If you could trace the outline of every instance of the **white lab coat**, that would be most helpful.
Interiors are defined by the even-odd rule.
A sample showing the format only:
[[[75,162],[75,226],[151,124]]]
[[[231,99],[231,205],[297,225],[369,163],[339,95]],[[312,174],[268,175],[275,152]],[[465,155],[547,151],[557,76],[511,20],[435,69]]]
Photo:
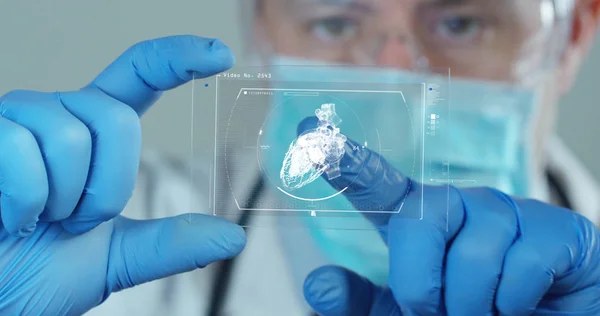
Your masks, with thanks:
[[[257,217],[253,228],[249,230],[247,247],[238,259],[227,296],[225,315],[247,316],[268,316],[272,315],[309,316],[311,312],[302,296],[302,281],[309,272],[327,262],[311,242],[308,233],[300,227],[293,229],[279,227],[274,216]],[[146,315],[205,315],[209,302],[216,265],[211,265],[203,269],[146,284],[114,294],[102,305],[86,314],[91,316]],[[210,213],[207,202],[202,195],[208,193],[208,170],[201,176],[195,176],[194,189],[189,184],[189,173],[168,163],[160,155],[149,154],[144,157],[143,166],[134,195],[123,214],[135,218],[164,217],[189,212],[192,204],[195,212]],[[563,186],[565,192],[574,209],[596,223],[600,223],[600,188],[578,161],[560,141],[553,139],[548,150],[549,166]],[[234,184],[249,193],[254,178],[249,176],[247,182]],[[201,179],[205,186],[198,185]],[[149,183],[154,185],[149,191]]]

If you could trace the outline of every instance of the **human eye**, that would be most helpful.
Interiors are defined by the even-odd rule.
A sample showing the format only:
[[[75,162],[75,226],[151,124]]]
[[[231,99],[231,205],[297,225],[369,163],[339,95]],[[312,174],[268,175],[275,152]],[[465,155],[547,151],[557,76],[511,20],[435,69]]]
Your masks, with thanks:
[[[355,19],[349,17],[339,16],[331,16],[315,19],[309,23],[309,32],[320,41],[325,43],[336,44],[343,43],[354,38],[358,32],[360,23]]]
[[[445,43],[452,44],[465,44],[477,42],[481,38],[484,33],[486,26],[483,19],[476,16],[464,15],[443,15],[433,21],[431,28],[434,36]]]

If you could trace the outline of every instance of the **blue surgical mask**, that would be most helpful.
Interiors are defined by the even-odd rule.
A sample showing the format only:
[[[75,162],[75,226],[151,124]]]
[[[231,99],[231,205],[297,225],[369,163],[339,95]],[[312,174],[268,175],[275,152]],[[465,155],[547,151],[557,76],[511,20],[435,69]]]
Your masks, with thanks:
[[[528,196],[530,184],[530,135],[529,126],[535,115],[536,92],[493,83],[451,79],[449,105],[450,125],[428,143],[424,158],[431,165],[449,166],[449,179],[454,186],[487,186],[494,187],[513,195]],[[334,264],[346,267],[368,278],[376,284],[386,284],[388,273],[388,253],[386,245],[376,230],[356,230],[322,229],[329,227],[343,227],[344,217],[327,219],[318,223],[337,222],[325,227],[315,227],[315,222],[307,221],[314,239],[320,249]],[[406,155],[398,155],[391,157],[381,153],[390,164],[409,175],[415,161],[410,159],[415,148],[414,144],[420,140],[411,135],[421,129],[426,122],[419,114],[422,110],[422,103],[417,100],[408,100],[408,108],[396,107],[396,114],[389,110],[377,112],[378,107],[360,106],[353,107],[353,114],[361,118],[361,123],[394,128],[378,135],[384,137],[386,142],[401,139],[408,139],[405,145],[396,147],[404,150]],[[434,82],[441,79],[404,71],[358,67],[330,67],[324,79],[324,71],[319,71],[315,82],[334,82],[346,78],[358,78],[365,83],[389,82],[406,83]],[[312,115],[310,107],[291,107],[273,112],[278,117],[270,117],[271,128],[280,131],[269,141],[281,143],[281,148],[285,148],[293,138],[297,124],[302,118]],[[284,81],[297,81],[308,82],[317,74],[308,67],[285,67],[285,71],[275,66],[273,76]],[[272,65],[299,66],[314,66],[327,65],[322,62],[279,56],[269,60]],[[322,178],[302,188],[305,195],[324,195],[336,193]],[[353,139],[359,138],[364,130],[350,120],[342,122],[341,132]],[[280,153],[274,154],[273,160],[266,163],[267,168],[280,168]],[[337,204],[344,203],[340,199],[327,200],[331,209],[339,209]],[[352,99],[352,103],[369,102],[358,95]],[[413,113],[408,121],[406,113]],[[280,103],[274,100],[274,107]]]

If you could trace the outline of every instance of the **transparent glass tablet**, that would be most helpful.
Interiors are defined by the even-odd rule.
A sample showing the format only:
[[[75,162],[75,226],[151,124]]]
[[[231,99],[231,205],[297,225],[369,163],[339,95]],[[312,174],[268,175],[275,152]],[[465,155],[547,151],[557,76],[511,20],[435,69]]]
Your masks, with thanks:
[[[195,136],[194,125],[192,121],[194,108],[190,100],[198,82],[190,82],[166,93],[142,116],[141,123],[143,132],[142,157],[140,162],[139,173],[142,180],[141,185],[135,188],[145,197],[141,200],[142,208],[148,211],[152,217],[159,217],[168,214],[201,213],[210,214],[211,212],[202,201],[209,191],[209,187],[199,182],[193,186],[189,185],[197,179],[205,177],[200,174],[202,165],[197,163],[190,163],[194,158],[192,142]],[[167,209],[166,203],[171,203],[174,207]]]
[[[194,163],[210,166],[210,194],[206,202],[215,215],[239,222],[245,226],[261,225],[260,217],[275,218],[280,225],[297,225],[299,218],[312,223],[311,227],[331,229],[371,229],[375,228],[364,218],[388,217],[395,214],[417,220],[423,218],[426,190],[412,190],[418,205],[411,203],[410,209],[397,205],[379,205],[375,199],[364,207],[352,203],[344,196],[355,184],[372,171],[362,167],[350,168],[355,171],[352,175],[344,174],[347,169],[342,158],[349,150],[377,152],[388,163],[412,180],[412,186],[435,185],[448,185],[448,170],[440,151],[429,147],[430,142],[447,128],[449,70],[441,70],[442,75],[424,77],[401,72],[389,72],[370,67],[317,66],[238,67],[218,75],[202,86],[196,84],[194,106]],[[335,189],[327,182],[343,176],[347,184],[344,188]],[[207,138],[206,133],[212,134],[212,143],[198,141]],[[212,105],[204,100],[213,95]],[[374,185],[383,179],[372,179]],[[401,197],[405,192],[393,192]]]

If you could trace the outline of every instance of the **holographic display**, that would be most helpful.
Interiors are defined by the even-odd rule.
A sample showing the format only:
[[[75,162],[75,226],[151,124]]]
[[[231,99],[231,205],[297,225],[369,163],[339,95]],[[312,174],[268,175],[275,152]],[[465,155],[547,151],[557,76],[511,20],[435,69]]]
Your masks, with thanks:
[[[245,216],[275,216],[282,219],[304,217],[324,223],[319,227],[349,229],[374,229],[366,224],[363,217],[365,213],[388,215],[401,213],[406,217],[418,219],[423,217],[422,196],[420,207],[407,210],[370,201],[368,209],[350,203],[345,197],[360,180],[362,174],[374,170],[362,170],[360,166],[350,174],[344,174],[348,166],[340,164],[349,152],[372,151],[413,180],[416,187],[429,184],[448,185],[448,165],[438,164],[444,153],[429,146],[430,140],[446,130],[448,119],[448,76],[426,81],[413,77],[383,75],[379,69],[368,67],[318,66],[248,66],[236,68],[216,76],[210,86],[214,102],[212,106],[201,100],[198,91],[194,100],[195,122],[206,121],[207,116],[214,116],[214,130],[209,137],[205,137],[209,130],[207,126],[196,123],[196,136],[194,143],[195,163],[210,166],[210,193],[207,203],[215,215],[235,219]],[[348,184],[342,189],[334,189],[327,181],[346,179]],[[309,118],[314,118],[314,126],[304,130],[298,127]],[[212,138],[213,144],[199,141]],[[198,183],[207,180],[194,179]]]

